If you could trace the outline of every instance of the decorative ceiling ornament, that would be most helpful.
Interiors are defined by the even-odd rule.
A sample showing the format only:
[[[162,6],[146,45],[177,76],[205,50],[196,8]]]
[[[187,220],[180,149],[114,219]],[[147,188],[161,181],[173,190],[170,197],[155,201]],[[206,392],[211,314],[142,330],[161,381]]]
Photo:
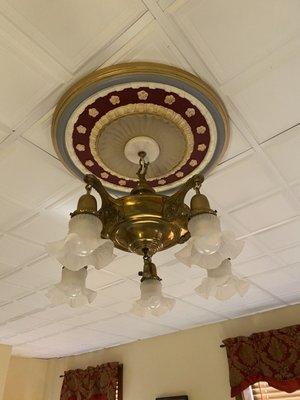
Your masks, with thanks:
[[[148,151],[144,148],[148,155],[155,154],[148,171],[149,185],[159,191],[163,191],[177,187],[195,174],[206,174],[216,163],[226,149],[229,137],[228,117],[223,104],[215,92],[199,78],[178,68],[156,63],[131,63],[116,65],[96,71],[85,77],[71,87],[61,99],[54,114],[52,132],[53,142],[59,157],[70,171],[81,178],[89,173],[99,178],[105,187],[123,192],[130,192],[135,186],[137,182],[134,163],[126,148],[132,139],[145,140],[145,137],[152,141]],[[131,146],[131,151],[139,145]]]
[[[222,102],[210,87],[198,78],[180,69],[154,63],[134,63],[114,66],[92,73],[69,89],[59,103],[54,114],[52,132],[54,144],[59,155],[67,168],[85,181],[87,193],[79,199],[77,210],[72,213],[68,234],[65,240],[48,245],[48,249],[66,268],[75,271],[86,265],[93,265],[97,268],[102,268],[114,259],[113,247],[143,256],[144,262],[141,283],[141,297],[135,304],[132,311],[141,316],[148,312],[158,316],[172,309],[175,303],[174,299],[163,297],[161,283],[151,258],[156,253],[187,241],[192,237],[188,245],[178,257],[187,265],[195,264],[207,268],[217,268],[227,257],[236,257],[243,245],[233,237],[222,233],[216,211],[211,210],[208,200],[200,191],[206,173],[214,166],[226,147],[228,136],[228,117]],[[192,199],[190,207],[183,202],[190,188],[197,192]],[[178,190],[169,196],[157,192],[180,186]],[[90,193],[93,188],[100,196],[102,204],[98,210],[96,198]],[[118,190],[118,196],[114,197],[106,188],[112,188]],[[122,198],[120,192],[127,193]]]

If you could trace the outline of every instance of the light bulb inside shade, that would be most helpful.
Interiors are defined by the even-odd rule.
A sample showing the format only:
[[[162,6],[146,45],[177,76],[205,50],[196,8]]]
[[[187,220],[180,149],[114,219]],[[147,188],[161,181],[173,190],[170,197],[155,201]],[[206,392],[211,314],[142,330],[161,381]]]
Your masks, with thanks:
[[[101,241],[102,222],[98,217],[92,214],[76,214],[69,222],[69,232],[65,242],[66,247],[74,254],[80,256],[84,256],[88,255],[98,247]]]
[[[156,279],[148,279],[141,282],[140,286],[141,294],[140,299],[135,302],[131,310],[132,313],[139,316],[144,316],[150,314],[156,316],[160,316],[172,310],[175,304],[175,299],[170,298],[163,295],[162,290],[162,286],[160,281]]]
[[[97,292],[86,288],[87,269],[83,268],[77,271],[71,271],[66,268],[63,268],[61,282],[55,285],[50,289],[46,295],[50,301],[54,305],[59,305],[65,303],[69,304],[73,308],[82,306],[90,303],[96,298]]]
[[[221,241],[221,233],[220,220],[216,215],[208,213],[204,213],[192,217],[188,224],[188,228],[195,246],[200,253],[207,254],[213,254],[219,249]]]
[[[239,278],[232,274],[231,265],[230,260],[224,260],[219,267],[207,271],[207,277],[203,279],[201,283],[195,290],[196,293],[205,298],[214,297],[219,300],[226,300],[238,293],[240,296],[244,296],[247,291],[249,287],[249,283],[244,280]]]
[[[98,247],[94,250],[85,255],[79,255],[73,252],[72,247],[68,246],[67,240],[62,240],[55,242],[50,243],[46,245],[46,249],[48,253],[56,258],[59,262],[70,270],[76,271],[82,268],[87,265],[91,265],[98,269],[100,269],[106,266],[113,261],[116,256],[112,253],[114,248],[113,243],[109,240],[99,238]]]
[[[179,261],[188,266],[196,265],[206,269],[212,269],[216,268],[225,260],[229,258],[233,259],[237,257],[241,252],[244,246],[244,242],[240,240],[236,240],[234,234],[229,232],[224,232],[221,236],[221,240],[220,245],[217,251],[211,254],[207,254],[198,251],[192,238],[185,247],[177,253],[176,252],[175,256]]]

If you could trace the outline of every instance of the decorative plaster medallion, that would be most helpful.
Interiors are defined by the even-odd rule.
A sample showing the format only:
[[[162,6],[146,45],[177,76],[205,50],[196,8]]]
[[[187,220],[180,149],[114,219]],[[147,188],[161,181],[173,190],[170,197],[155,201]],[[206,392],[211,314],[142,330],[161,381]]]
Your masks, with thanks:
[[[53,117],[52,136],[56,150],[66,167],[81,178],[85,173],[91,173],[100,178],[105,186],[122,192],[129,191],[135,186],[137,179],[136,174],[137,166],[125,156],[125,146],[132,139],[138,137],[148,137],[157,144],[159,151],[157,158],[150,164],[148,177],[151,185],[159,191],[163,191],[176,187],[196,173],[205,173],[213,167],[227,146],[229,132],[227,113],[222,103],[210,87],[198,78],[182,70],[164,65],[151,63],[132,63],[116,65],[97,71],[76,83],[61,99]]]

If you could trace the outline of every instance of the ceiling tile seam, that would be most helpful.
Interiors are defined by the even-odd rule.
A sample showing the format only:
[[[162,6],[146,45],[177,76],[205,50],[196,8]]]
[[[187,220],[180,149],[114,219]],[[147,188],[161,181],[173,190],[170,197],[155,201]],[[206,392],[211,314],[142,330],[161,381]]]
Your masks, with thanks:
[[[291,130],[292,130],[297,127],[300,126],[300,123],[298,123],[294,125],[289,127],[286,129],[265,140],[261,142],[258,143],[262,146],[266,144],[268,144],[268,142],[270,142],[274,139],[275,139],[281,135],[283,135],[287,133]]]
[[[285,179],[274,163],[267,155],[263,149],[259,144],[256,139],[252,129],[248,123],[230,100],[227,105],[229,112],[231,111],[231,116],[234,115],[236,124],[240,130],[242,135],[247,138],[251,145],[267,168],[273,175],[275,180],[285,192],[289,197],[291,201],[295,206],[297,210],[300,209],[300,201],[294,193]]]
[[[226,220],[230,220],[231,224],[233,224],[234,229],[235,229],[235,227],[238,232],[240,230],[245,232],[245,235],[250,232],[242,226],[242,225],[225,210],[217,203],[216,204],[217,208],[219,211],[220,215],[222,215],[228,219]],[[276,255],[265,245],[260,241],[259,242],[258,238],[254,235],[250,236],[246,236],[251,238],[255,245],[266,255],[267,255],[272,258],[272,259],[277,260]],[[244,236],[237,236],[237,240],[240,240]]]
[[[292,217],[281,221],[274,224],[272,224],[267,227],[261,228],[257,230],[253,231],[250,232],[244,235],[239,236],[238,239],[241,240],[245,239],[249,237],[254,236],[263,232],[265,232],[289,223],[300,219],[299,215]]]
[[[105,48],[109,47],[115,42],[121,38],[128,30],[134,28],[141,18],[143,18],[148,12],[147,8],[146,10],[141,11],[133,20],[129,20],[129,15],[127,15],[126,22],[124,21],[126,25],[122,31],[115,34],[113,38],[111,38],[104,46],[103,44],[102,49],[99,50],[103,52]],[[80,56],[81,58],[86,60],[84,63],[95,56],[96,53],[100,53],[97,51],[89,54],[81,54]],[[74,62],[76,63],[76,67],[73,73],[77,73],[81,68],[82,64],[80,66],[80,62]],[[98,42],[97,38],[104,36],[102,30],[94,41],[98,44]],[[120,25],[120,21],[116,19],[116,25]],[[126,14],[124,13],[125,12],[121,13],[122,17]],[[112,22],[113,21],[110,21],[110,26]]]
[[[135,24],[126,31],[114,42],[110,46],[99,51],[85,63],[82,66],[76,73],[58,87],[56,91],[50,95],[43,101],[41,102],[39,106],[26,117],[23,122],[19,123],[15,128],[15,134],[19,137],[31,127],[38,122],[51,110],[56,106],[57,100],[65,90],[69,87],[71,83],[77,81],[84,73],[88,73],[99,68],[99,65],[103,64],[104,60],[112,55],[108,53],[117,51],[125,45],[136,34],[151,22],[154,20],[151,14],[146,12]]]
[[[267,191],[260,195],[252,197],[249,201],[244,201],[234,206],[226,208],[227,212],[230,214],[256,204],[257,203],[263,200],[266,200],[271,197],[278,194],[283,194],[284,196],[284,191],[280,188],[275,188]]]
[[[272,69],[274,70],[285,64],[289,60],[295,55],[299,55],[300,43],[300,37],[294,36],[294,37],[287,39],[285,43],[279,46],[275,49],[263,57],[261,57],[259,61],[255,62],[232,78],[221,85],[223,92],[230,96],[234,95],[239,91],[241,91],[245,89],[255,81],[267,73]],[[299,30],[298,36],[300,32]]]
[[[105,53],[107,50],[114,46],[114,44],[120,40],[122,43],[123,39],[123,35],[125,39],[129,34],[130,39],[131,37],[132,31],[135,32],[137,27],[139,30],[136,34],[145,27],[144,22],[149,23],[149,13],[147,9],[146,9],[132,21],[127,25],[125,29],[117,34],[100,48],[100,49],[85,57],[80,56],[86,61],[77,63],[75,68],[73,71],[74,76],[87,65],[93,59],[97,57],[98,58],[101,53]],[[98,37],[102,37],[102,31],[98,36]],[[94,69],[99,69],[99,64]],[[143,27],[138,27],[141,25]]]
[[[221,318],[220,322],[222,320],[227,320],[228,318],[228,316],[224,314],[217,312],[213,311],[202,306],[198,306],[191,302],[190,302],[185,298],[189,296],[189,295],[185,296],[184,295],[183,299],[180,299],[183,303],[194,306],[200,310],[202,310],[212,314],[216,316]],[[214,323],[216,322],[212,322],[209,324]]]
[[[274,164],[265,153],[256,140],[251,128],[247,122],[233,104],[230,98],[225,93],[225,103],[228,107],[229,112],[232,111],[231,117],[244,138],[249,142],[251,146],[257,153],[271,172],[273,173],[276,180],[287,193],[294,204],[296,204],[297,210],[300,206],[300,201],[295,195],[282,175]],[[178,39],[177,43],[184,43],[183,47],[180,44],[181,53],[185,56],[184,52],[186,47],[189,49],[189,56],[186,57],[193,69],[197,71],[196,63],[194,69],[194,64],[193,59],[196,54],[196,57],[201,63],[215,82],[223,94],[220,86],[215,77],[200,55],[199,56],[194,47],[177,23],[162,13],[155,0],[143,0],[143,1],[168,35],[175,45],[172,32],[175,32],[175,34]],[[242,129],[240,126],[242,121]],[[180,37],[183,40],[179,40]]]
[[[39,64],[42,70],[46,72],[49,76],[53,77],[57,81],[66,79],[70,75],[66,69],[59,63],[58,63],[42,48],[31,38],[14,23],[14,19],[10,18],[7,14],[8,10],[6,10],[6,15],[3,11],[4,3],[2,0],[0,8],[0,19],[2,19],[1,28],[2,36],[6,36],[9,42],[13,43],[14,47],[18,49],[23,53],[25,52],[30,59],[34,60],[35,63]],[[6,32],[3,28],[3,24],[7,28]]]
[[[291,267],[295,266],[299,266],[300,269],[300,262],[294,262],[292,263],[285,263],[285,265],[284,266],[280,266],[276,268],[269,270],[260,272],[247,277],[247,279],[251,279],[255,277],[270,273],[270,274],[278,272],[283,272],[283,273]],[[256,282],[255,285],[257,285]],[[299,301],[300,303],[300,298]],[[266,290],[265,288],[264,290]]]

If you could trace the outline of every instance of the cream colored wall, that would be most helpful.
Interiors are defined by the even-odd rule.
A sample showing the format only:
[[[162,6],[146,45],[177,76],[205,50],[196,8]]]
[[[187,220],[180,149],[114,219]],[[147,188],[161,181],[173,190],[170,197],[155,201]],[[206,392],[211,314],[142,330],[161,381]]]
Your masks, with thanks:
[[[6,382],[3,400],[44,400],[44,393],[46,385],[46,381],[48,361],[46,360],[12,357],[10,361]]]
[[[188,394],[190,400],[229,400],[228,370],[225,349],[221,349],[219,345],[224,338],[250,334],[259,331],[278,328],[299,323],[300,319],[300,305],[298,305],[251,316],[188,330],[164,336],[132,343],[105,350],[67,358],[47,360],[28,359],[12,357],[8,370],[7,379],[3,400],[59,400],[62,380],[59,376],[67,369],[84,368],[110,361],[118,361],[124,364],[124,400],[155,400],[157,396]],[[6,346],[0,346],[0,382],[4,382],[10,355],[10,349]]]
[[[0,400],[2,400],[7,376],[7,372],[8,372],[11,355],[11,346],[1,345],[0,346]]]
[[[92,366],[110,361],[118,361],[124,364],[124,400],[154,400],[159,396],[169,395],[188,394],[190,400],[230,400],[228,377],[228,371],[225,350],[219,347],[222,339],[239,335],[248,335],[254,332],[296,324],[300,322],[300,305],[277,310],[206,326],[129,344],[105,350],[67,358],[49,360],[44,400],[58,400],[62,379],[58,377],[64,370]],[[38,400],[34,398],[30,400]]]

